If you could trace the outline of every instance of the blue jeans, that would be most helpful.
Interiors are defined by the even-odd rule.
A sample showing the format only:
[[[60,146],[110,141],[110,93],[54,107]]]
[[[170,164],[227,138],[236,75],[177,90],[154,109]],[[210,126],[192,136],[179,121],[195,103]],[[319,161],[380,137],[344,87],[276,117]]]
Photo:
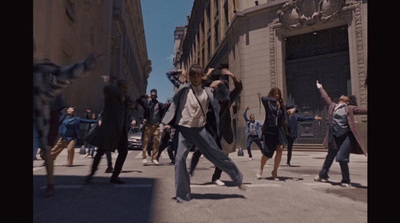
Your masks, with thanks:
[[[263,151],[262,145],[261,143],[258,135],[249,135],[247,139],[247,143],[246,147],[248,152],[249,158],[252,158],[251,145],[254,141],[262,152],[262,149]]]
[[[217,144],[212,135],[207,131],[205,127],[195,128],[189,128],[181,126],[178,126],[179,135],[175,167],[175,182],[176,198],[179,202],[188,201],[191,199],[190,178],[186,165],[186,160],[190,150],[194,144],[204,157],[210,161],[220,169],[230,176],[233,181],[239,185],[243,182],[243,176],[235,164]]]
[[[88,147],[88,154],[90,154],[93,159],[94,157],[95,146],[88,144],[87,143]]]
[[[349,132],[341,136],[337,137],[333,137],[336,143],[337,147],[337,149],[328,148],[328,153],[326,157],[322,168],[319,174],[321,178],[327,179],[329,178],[328,173],[331,166],[335,157],[336,157],[336,161],[339,162],[342,174],[342,183],[350,183],[350,177],[348,164],[350,155],[351,149],[354,145],[355,141],[353,134],[349,131]]]

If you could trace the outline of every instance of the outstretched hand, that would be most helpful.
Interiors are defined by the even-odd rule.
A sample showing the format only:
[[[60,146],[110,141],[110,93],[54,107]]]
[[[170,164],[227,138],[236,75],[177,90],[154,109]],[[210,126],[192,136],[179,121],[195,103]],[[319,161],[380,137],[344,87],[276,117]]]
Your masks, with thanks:
[[[227,68],[223,68],[222,70],[221,68],[221,74],[231,76],[231,77],[234,76],[232,72],[228,69]]]
[[[84,62],[84,66],[86,71],[90,71],[96,68],[97,62],[102,58],[103,54],[97,54],[93,53],[86,57],[85,61]]]
[[[208,70],[206,74],[208,76],[213,72],[215,68],[208,68]]]
[[[317,114],[316,116],[315,114],[315,118],[314,116],[315,120],[322,120],[322,117]]]
[[[211,75],[215,68],[208,68],[207,72],[202,78],[203,80],[207,80]]]
[[[322,87],[322,83],[321,85],[318,80],[316,80],[316,84],[318,89],[320,89]]]
[[[224,82],[220,80],[216,80],[212,82],[210,86],[212,88],[216,88],[219,84],[223,84]]]

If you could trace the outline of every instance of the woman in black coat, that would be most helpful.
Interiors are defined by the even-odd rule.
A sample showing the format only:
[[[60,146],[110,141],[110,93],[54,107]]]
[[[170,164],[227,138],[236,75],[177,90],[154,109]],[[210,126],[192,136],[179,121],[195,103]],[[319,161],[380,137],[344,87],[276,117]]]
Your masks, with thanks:
[[[130,101],[127,96],[128,92],[128,83],[124,80],[120,79],[117,86],[108,85],[104,87],[104,107],[101,116],[101,120],[97,128],[85,139],[89,144],[97,146],[98,150],[96,155],[94,158],[90,174],[85,179],[86,183],[89,183],[97,169],[98,165],[103,154],[107,151],[113,151],[118,150],[118,155],[110,182],[119,184],[123,183],[118,177],[121,171],[127,155],[128,149],[128,143],[127,136],[130,126],[129,111],[130,105]]]
[[[273,170],[271,173],[274,179],[275,180],[279,180],[277,173],[278,168],[281,160],[284,144],[287,144],[286,136],[287,130],[287,117],[286,108],[282,98],[281,90],[277,87],[273,87],[270,91],[267,97],[262,97],[261,99],[265,109],[266,115],[264,123],[262,127],[262,135],[264,146],[262,154],[260,169],[256,176],[260,179],[265,165],[268,159],[272,157],[276,149],[275,161]]]

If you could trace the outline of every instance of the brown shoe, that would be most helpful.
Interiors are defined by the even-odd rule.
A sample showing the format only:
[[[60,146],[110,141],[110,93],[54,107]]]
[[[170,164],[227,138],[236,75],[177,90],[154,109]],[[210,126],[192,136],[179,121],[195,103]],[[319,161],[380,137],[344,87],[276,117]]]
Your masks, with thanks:
[[[106,173],[113,173],[113,169],[110,165],[109,168],[108,166],[105,172]]]

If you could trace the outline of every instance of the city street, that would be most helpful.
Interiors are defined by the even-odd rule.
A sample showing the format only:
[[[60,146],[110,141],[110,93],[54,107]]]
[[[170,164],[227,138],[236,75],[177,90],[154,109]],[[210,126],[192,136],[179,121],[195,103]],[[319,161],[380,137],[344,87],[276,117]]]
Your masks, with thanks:
[[[79,153],[79,148],[75,149],[74,167],[66,167],[67,150],[62,151],[55,161],[55,195],[48,198],[43,198],[46,185],[45,170],[40,159],[33,162],[33,222],[39,223],[102,222],[158,222],[162,223],[189,222],[224,222],[228,223],[255,222],[273,222],[298,223],[321,222],[362,223],[367,222],[367,156],[351,154],[349,167],[352,184],[351,188],[340,187],[341,175],[339,163],[333,162],[328,183],[314,182],[314,178],[318,173],[326,155],[326,150],[293,150],[292,167],[286,167],[286,149],[278,172],[279,181],[274,181],[271,176],[273,159],[267,161],[262,178],[259,180],[255,177],[260,165],[261,154],[260,150],[253,150],[253,160],[249,161],[245,150],[245,156],[237,156],[237,152],[229,154],[244,175],[244,182],[247,187],[246,191],[239,190],[225,172],[220,179],[225,182],[227,186],[217,186],[210,182],[214,169],[212,163],[202,157],[191,179],[192,201],[178,204],[174,199],[174,166],[168,164],[170,161],[165,150],[161,157],[159,167],[149,163],[143,167],[140,150],[130,150],[120,177],[126,184],[109,184],[110,173],[104,173],[107,166],[105,155],[101,161],[98,170],[91,184],[84,185],[84,178],[89,172],[92,160]],[[113,165],[118,153],[112,153]],[[189,167],[192,151],[188,157],[187,163]]]

